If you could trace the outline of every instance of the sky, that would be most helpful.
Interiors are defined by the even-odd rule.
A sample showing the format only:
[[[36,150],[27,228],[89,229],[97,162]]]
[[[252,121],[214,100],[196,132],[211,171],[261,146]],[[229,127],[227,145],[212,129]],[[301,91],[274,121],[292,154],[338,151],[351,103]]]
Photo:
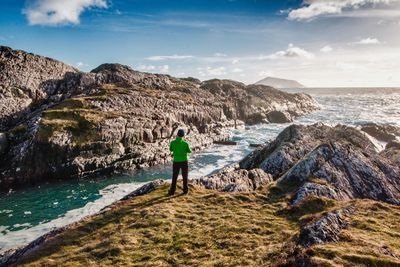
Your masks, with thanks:
[[[269,76],[296,80],[310,87],[400,87],[400,0],[202,0],[11,0],[0,0],[0,44],[61,60],[83,71],[89,71],[103,63],[121,63],[140,71],[167,74],[179,77],[194,77],[204,80],[216,78],[237,80],[249,84]]]

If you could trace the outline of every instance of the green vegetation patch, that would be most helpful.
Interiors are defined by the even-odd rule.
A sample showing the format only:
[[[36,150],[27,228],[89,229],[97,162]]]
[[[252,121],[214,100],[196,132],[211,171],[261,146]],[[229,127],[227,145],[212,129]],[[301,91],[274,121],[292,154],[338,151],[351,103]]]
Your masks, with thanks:
[[[48,142],[49,138],[56,132],[68,131],[72,133],[74,142],[79,143],[86,142],[84,141],[89,140],[96,122],[95,117],[99,115],[93,112],[78,110],[72,110],[64,109],[62,110],[48,110],[43,113],[42,118],[37,134],[37,139],[42,142]]]
[[[307,223],[317,217],[319,217],[327,212],[336,206],[336,201],[326,198],[310,196],[305,199],[297,205],[292,206],[279,212],[278,214],[285,215],[288,219],[296,221],[303,223]]]

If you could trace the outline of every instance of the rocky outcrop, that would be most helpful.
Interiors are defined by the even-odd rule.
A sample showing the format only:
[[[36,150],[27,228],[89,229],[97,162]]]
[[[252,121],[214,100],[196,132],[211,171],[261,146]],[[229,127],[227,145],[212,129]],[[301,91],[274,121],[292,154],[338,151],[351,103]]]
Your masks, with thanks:
[[[288,123],[293,121],[293,119],[289,113],[288,112],[276,111],[271,111],[267,113],[267,118],[268,122],[273,123]]]
[[[34,110],[37,106],[50,99],[65,94],[70,94],[74,93],[73,86],[66,86],[63,82],[66,78],[70,81],[71,85],[75,83],[75,77],[80,73],[76,69],[59,61],[2,46],[0,46],[0,131],[7,129],[8,126],[17,123],[21,118]]]
[[[340,239],[340,234],[341,230],[347,226],[346,217],[354,212],[355,208],[351,206],[339,210],[330,212],[320,218],[314,222],[308,224],[301,229],[298,243],[302,245],[307,247],[316,244],[320,244],[328,242],[338,242]]]
[[[275,122],[279,123],[292,121],[296,118],[319,108],[317,103],[308,95],[299,93],[297,94],[289,94],[267,86],[261,85],[249,85],[247,86],[242,83],[228,80],[220,80],[214,79],[202,83],[201,88],[219,97],[234,99],[233,101],[227,102],[224,107],[224,113],[231,118],[237,118],[244,121],[248,124]]]
[[[188,133],[187,137],[195,151],[210,145],[215,141],[222,141],[228,139],[227,128],[267,121],[267,114],[276,110],[290,115],[291,119],[315,110],[318,106],[310,96],[302,94],[289,94],[269,87],[258,85],[247,86],[238,82],[223,80],[214,80],[203,82],[193,79],[179,79],[166,75],[142,73],[120,64],[103,64],[89,73],[83,73],[58,61],[1,46],[0,107],[0,130],[6,134],[7,140],[0,144],[3,154],[0,164],[0,189],[5,190],[11,187],[24,186],[38,182],[83,177],[105,173],[127,171],[167,162],[170,158],[168,144],[175,135],[178,128],[184,128]],[[14,101],[23,101],[18,104]]]
[[[395,165],[400,165],[400,142],[396,141],[391,141],[386,145],[385,150],[383,150],[380,154],[384,157],[392,161],[392,163],[397,164]]]
[[[291,204],[293,205],[297,205],[301,203],[301,202],[311,196],[322,197],[326,197],[332,199],[341,199],[341,197],[333,187],[328,185],[329,184],[321,184],[313,182],[306,182],[297,190],[294,198],[292,199]]]
[[[262,186],[270,183],[273,181],[272,176],[259,169],[253,169],[249,171],[243,169],[239,169],[238,166],[232,166],[223,169],[216,174],[210,176],[197,179],[191,181],[192,184],[214,190],[217,190],[223,192],[250,192],[255,190]]]
[[[311,126],[296,125],[292,125],[288,127],[278,135],[276,139],[250,154],[240,162],[240,167],[245,169],[260,168],[273,175],[274,179],[277,179],[292,167],[307,154],[320,145],[324,143],[346,142],[358,147],[364,148],[366,152],[375,152],[373,143],[361,132],[354,128],[340,125],[332,127],[322,124],[309,125]]]
[[[140,196],[151,193],[152,192],[156,190],[160,186],[165,184],[165,181],[161,180],[162,179],[159,179],[152,181],[135,190],[121,199],[121,201],[127,200],[135,197]]]
[[[368,123],[361,126],[361,130],[380,141],[384,142],[388,142],[398,140],[400,140],[400,128],[393,125],[387,124]]]
[[[355,128],[339,125],[335,127],[331,127],[321,124],[309,125],[311,126],[292,125],[287,128],[273,141],[269,143],[264,147],[255,151],[240,162],[240,167],[248,170],[259,168],[272,175],[279,184],[285,184],[296,185],[292,204],[299,203],[308,196],[321,196],[339,200],[347,200],[357,198],[367,198],[384,201],[395,204],[400,204],[400,170],[399,165],[392,162],[374,149],[373,143],[361,132]]]

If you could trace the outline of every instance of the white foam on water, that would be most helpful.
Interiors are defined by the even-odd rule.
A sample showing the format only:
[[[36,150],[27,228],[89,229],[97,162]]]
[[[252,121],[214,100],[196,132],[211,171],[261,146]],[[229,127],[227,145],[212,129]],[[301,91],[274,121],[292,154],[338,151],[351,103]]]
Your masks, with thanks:
[[[68,211],[65,215],[51,221],[28,228],[9,232],[3,231],[8,228],[0,225],[0,232],[7,232],[4,234],[0,234],[0,252],[4,252],[17,246],[21,246],[29,243],[41,236],[53,230],[78,221],[86,217],[97,213],[105,207],[122,198],[131,192],[143,185],[145,183],[125,183],[123,184],[119,184],[111,185],[99,191],[101,197],[93,202],[87,203],[84,207]],[[16,227],[29,227],[31,224],[21,224]]]
[[[7,213],[5,214],[11,213],[14,211],[12,210],[5,209],[5,210],[0,211],[0,215],[2,213]]]

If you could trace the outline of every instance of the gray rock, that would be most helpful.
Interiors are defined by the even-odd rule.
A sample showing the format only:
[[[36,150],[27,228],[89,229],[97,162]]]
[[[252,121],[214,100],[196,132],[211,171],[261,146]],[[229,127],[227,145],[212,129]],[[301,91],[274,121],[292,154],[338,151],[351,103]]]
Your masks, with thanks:
[[[400,128],[393,125],[387,124],[383,124],[369,123],[367,124],[362,125],[361,130],[365,132],[380,141],[387,142],[394,141],[399,138],[400,141]]]
[[[293,184],[298,185],[297,192],[293,199],[293,203],[299,203],[308,195],[322,196],[339,200],[347,200],[357,198],[367,198],[384,201],[395,204],[400,204],[400,170],[399,165],[392,162],[375,150],[372,142],[361,132],[355,128],[343,126],[330,127],[322,124],[309,125],[311,126],[292,125],[285,129],[277,138],[260,149],[254,151],[240,162],[240,167],[249,170],[256,168],[260,168],[269,173],[281,184]],[[320,179],[323,185],[313,183],[313,179]]]
[[[387,143],[385,149],[400,149],[400,141],[391,141]]]
[[[267,118],[270,123],[288,123],[293,121],[293,120],[288,112],[276,111],[271,111],[267,113]]]
[[[328,183],[334,190],[336,194],[329,190],[308,191],[312,193],[339,200],[347,200],[357,198],[366,198],[384,201],[394,204],[400,204],[400,171],[398,167],[393,165],[389,162],[378,155],[365,155],[361,149],[339,143],[333,144],[324,144],[319,146],[302,159],[284,175],[277,182],[284,183],[296,181],[304,182],[313,177],[317,177]],[[295,198],[300,199],[299,194]]]
[[[310,196],[325,197],[333,199],[341,199],[340,194],[337,193],[334,188],[333,188],[328,185],[307,182],[301,186],[297,191],[293,199],[291,204],[293,205],[297,205]]]
[[[27,53],[23,51],[15,50],[8,47],[0,46],[0,130],[6,130],[8,126],[15,123],[33,110],[32,104],[39,103],[53,95],[55,95],[64,89],[64,84],[60,83],[66,76],[72,81],[76,76],[74,75],[79,75],[79,71],[70,66],[58,61],[51,59]],[[77,88],[70,87],[69,90],[73,91]]]
[[[340,234],[341,230],[347,226],[346,217],[351,214],[355,211],[354,207],[350,206],[336,211],[330,212],[318,220],[303,227],[300,232],[299,239],[298,243],[302,245],[307,247],[316,244],[320,244],[328,242],[338,242],[340,239]]]
[[[254,169],[249,171],[242,169],[238,169],[234,167],[228,167],[223,169],[218,173],[208,177],[204,177],[197,179],[191,181],[192,184],[204,187],[208,189],[217,190],[223,192],[250,192],[255,190],[263,185],[269,184],[272,180],[272,176],[259,169]]]
[[[362,133],[354,128],[341,125],[335,127],[331,127],[321,124],[315,124],[310,126],[296,125],[292,125],[288,127],[278,135],[276,139],[268,143],[262,148],[254,151],[246,157],[240,162],[240,166],[245,169],[260,168],[273,175],[274,179],[278,178],[292,167],[294,166],[296,162],[302,158],[320,144],[328,142],[347,142],[353,144],[358,147],[363,148],[368,152],[375,153],[375,145]]]
[[[379,154],[389,160],[394,164],[398,165],[400,165],[400,143],[396,141],[390,141],[386,146],[385,150],[384,150]]]
[[[144,195],[152,192],[156,190],[160,186],[165,184],[165,181],[161,180],[162,179],[158,179],[148,183],[137,189],[120,200],[127,200],[132,198],[138,196]]]

